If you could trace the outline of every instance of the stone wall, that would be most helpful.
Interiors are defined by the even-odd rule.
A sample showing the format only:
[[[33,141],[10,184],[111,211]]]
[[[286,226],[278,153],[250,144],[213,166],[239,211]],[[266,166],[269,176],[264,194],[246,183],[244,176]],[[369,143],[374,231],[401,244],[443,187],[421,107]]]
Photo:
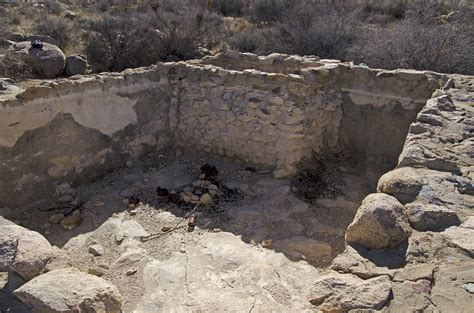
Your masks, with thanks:
[[[433,73],[410,71],[381,71],[332,60],[318,60],[313,57],[299,57],[274,54],[266,57],[229,52],[197,61],[159,64],[151,67],[125,71],[121,73],[94,75],[48,81],[26,81],[16,85],[4,79],[0,93],[0,157],[0,206],[38,205],[52,200],[56,184],[64,182],[82,184],[148,154],[161,150],[171,144],[189,147],[241,160],[250,165],[273,169],[276,177],[285,177],[295,173],[297,165],[314,155],[347,150],[361,159],[376,157],[396,162],[410,124],[433,91],[444,84],[444,77]]]
[[[144,68],[115,75],[109,74],[82,77],[75,79],[37,82],[29,81],[16,86],[6,83],[7,89],[1,96],[0,109],[0,127],[2,131],[0,142],[0,206],[19,206],[33,203],[37,200],[51,200],[56,184],[63,182],[85,183],[146,154],[163,148],[168,144],[170,137],[168,122],[169,99],[167,79],[156,72]]]

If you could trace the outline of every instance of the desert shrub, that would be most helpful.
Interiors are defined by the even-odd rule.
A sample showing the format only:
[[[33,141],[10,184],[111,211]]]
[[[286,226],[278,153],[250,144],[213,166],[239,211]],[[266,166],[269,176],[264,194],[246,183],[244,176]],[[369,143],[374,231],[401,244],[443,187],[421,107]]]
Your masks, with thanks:
[[[217,13],[210,11],[201,11],[196,13],[194,17],[196,22],[195,30],[198,34],[198,40],[201,45],[210,48],[225,44],[228,35],[227,33],[223,16]]]
[[[224,16],[241,16],[246,12],[247,6],[247,1],[243,0],[214,0],[211,5],[210,9],[214,10],[220,14]]]
[[[415,18],[411,18],[403,21],[393,28],[387,30],[370,33],[352,48],[351,57],[358,62],[363,62],[373,67],[393,69],[394,68],[411,68],[421,70],[430,70],[448,73],[474,74],[474,33],[472,25],[463,22],[444,24],[424,24]]]
[[[344,59],[348,49],[357,38],[357,34],[358,22],[356,16],[337,10],[334,6],[326,5],[322,5],[315,7],[310,7],[306,5],[300,5],[291,10],[279,26],[288,41],[289,53],[294,53],[304,55],[317,55],[323,58],[335,58]]]
[[[87,34],[85,49],[93,71],[120,71],[124,69],[150,65],[160,60],[184,60],[192,58],[196,55],[197,48],[196,41],[196,34],[176,21],[163,21],[160,16],[156,21],[152,15],[135,15],[113,16],[107,15],[93,25],[92,31]]]
[[[324,58],[343,58],[346,56],[348,49],[357,37],[358,19],[353,15],[347,13],[343,14],[333,6],[324,4],[320,5],[309,5],[304,2],[284,12],[279,21],[268,27],[264,30],[255,28],[251,31],[244,31],[237,34],[231,38],[230,43],[233,48],[243,51],[247,51],[265,54],[276,52],[305,55],[317,55]]]
[[[107,15],[103,19],[96,22],[93,26],[92,31],[87,34],[85,48],[87,56],[93,71],[120,71],[126,68],[143,66],[151,64],[157,60],[156,48],[158,39],[156,33],[151,29],[145,26],[139,19],[131,18],[118,17]]]
[[[258,50],[262,43],[263,35],[256,30],[250,29],[252,30],[245,30],[237,33],[229,39],[229,43],[232,48],[239,51],[244,52],[250,52],[254,53]]]
[[[405,16],[408,7],[408,3],[407,0],[398,0],[393,3],[389,5],[387,9],[387,13],[392,16],[396,19],[403,19]]]
[[[393,19],[402,19],[404,18],[408,8],[408,0],[397,0],[387,4],[383,3],[370,2],[363,5],[362,10],[364,16],[368,18],[374,15],[384,15],[392,18]]]
[[[28,78],[31,78],[32,76],[31,68],[21,57],[14,54],[9,54],[2,58],[0,56],[0,77],[5,77],[10,78],[17,81]]]
[[[271,23],[279,21],[284,16],[285,12],[288,12],[289,8],[293,5],[291,0],[256,0],[251,3],[249,10],[252,20],[258,23]]]
[[[54,39],[58,42],[60,48],[65,49],[70,45],[71,45],[73,40],[78,39],[74,37],[76,33],[74,23],[70,20],[62,17],[51,15],[47,15],[41,17],[37,22],[34,27],[37,32],[42,35],[48,35]]]

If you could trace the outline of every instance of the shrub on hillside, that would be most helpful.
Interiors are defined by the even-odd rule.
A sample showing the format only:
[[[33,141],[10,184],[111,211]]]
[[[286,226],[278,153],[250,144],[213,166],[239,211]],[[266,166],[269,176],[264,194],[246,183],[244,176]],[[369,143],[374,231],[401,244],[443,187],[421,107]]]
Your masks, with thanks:
[[[427,24],[420,23],[418,19],[410,18],[402,22],[392,29],[370,33],[356,45],[352,49],[351,58],[357,62],[363,62],[372,67],[393,69],[398,68],[411,68],[421,70],[430,70],[447,73],[474,74],[474,28],[467,23]]]
[[[73,43],[71,42],[76,39],[74,37],[76,33],[74,23],[70,20],[62,17],[51,15],[47,15],[41,17],[37,22],[34,28],[39,34],[44,35],[48,35],[54,39],[59,43],[59,47],[64,50]]]
[[[150,65],[160,60],[184,60],[192,58],[196,55],[197,48],[195,33],[175,21],[167,22],[162,20],[156,21],[151,14],[142,14],[138,15],[116,16],[107,15],[101,20],[96,22],[86,37],[86,43],[85,47],[87,56],[93,71],[120,71],[124,69]]]
[[[96,22],[92,27],[92,31],[87,34],[85,48],[87,56],[93,71],[97,72],[102,71],[120,71],[127,68],[148,65],[156,62],[158,55],[155,53],[157,45],[157,35],[137,19],[111,16],[107,15],[101,20]]]
[[[0,58],[0,77],[10,78],[17,81],[22,80],[27,78],[31,78],[32,75],[31,68],[23,59],[18,56],[14,54],[10,54],[6,57]]]
[[[284,15],[291,7],[294,3],[290,0],[256,0],[251,2],[250,9],[250,14],[253,21],[257,23],[271,23],[279,21]]]
[[[323,58],[345,58],[348,50],[357,37],[358,23],[358,19],[354,14],[342,13],[333,6],[329,5],[318,5],[302,3],[294,6],[291,10],[285,11],[278,21],[267,27],[243,31],[231,38],[230,43],[232,47],[239,50],[267,54],[276,52],[305,55],[317,55]]]
[[[248,1],[244,0],[215,0],[213,1],[212,1],[210,9],[211,9],[219,13],[224,16],[241,16],[245,13],[247,9]]]

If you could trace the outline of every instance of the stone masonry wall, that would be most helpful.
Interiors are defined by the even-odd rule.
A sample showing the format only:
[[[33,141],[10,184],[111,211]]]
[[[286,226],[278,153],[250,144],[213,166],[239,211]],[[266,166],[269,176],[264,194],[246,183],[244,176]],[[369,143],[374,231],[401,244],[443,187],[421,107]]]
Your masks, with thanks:
[[[65,182],[82,184],[150,153],[163,149],[171,144],[186,146],[238,159],[258,167],[275,169],[274,174],[277,178],[294,174],[298,164],[314,155],[349,150],[362,157],[381,157],[396,160],[408,131],[408,127],[433,90],[444,84],[444,77],[433,73],[409,71],[381,71],[332,60],[318,60],[313,57],[300,57],[275,54],[267,57],[227,52],[204,60],[163,64],[111,74],[103,74],[48,81],[27,81],[17,84],[4,79],[0,93],[0,206],[42,205],[51,201],[57,184]]]

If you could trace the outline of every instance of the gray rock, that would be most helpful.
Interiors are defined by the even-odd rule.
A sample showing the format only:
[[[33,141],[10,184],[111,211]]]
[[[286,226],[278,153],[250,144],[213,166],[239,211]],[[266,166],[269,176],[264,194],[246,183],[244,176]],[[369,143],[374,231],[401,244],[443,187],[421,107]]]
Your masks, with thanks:
[[[474,294],[474,283],[466,283],[468,284],[464,284],[463,287],[463,288],[471,294]]]
[[[95,256],[99,256],[103,255],[105,251],[104,250],[103,246],[99,244],[94,244],[89,247],[89,253],[90,253]]]
[[[386,312],[439,312],[436,308],[430,301],[429,294],[431,290],[430,286],[431,282],[428,280],[423,279],[416,281],[405,281],[401,283],[394,283],[392,286],[392,292],[393,298],[390,302]]]
[[[378,191],[394,196],[396,198],[403,204],[413,201],[416,197],[421,189],[423,185],[422,176],[418,173],[416,169],[408,167],[402,167],[389,172],[385,174],[379,179],[378,186]]]
[[[366,197],[359,208],[353,222],[349,226],[346,233],[346,242],[359,244],[369,249],[375,249],[398,248],[403,242],[407,240],[411,233],[411,229],[403,210],[403,206],[394,197],[381,193],[376,194],[372,194]]]
[[[103,279],[93,275],[87,274],[70,268],[55,270],[37,277],[13,292],[20,300],[32,308],[36,312],[52,313],[61,312],[120,312],[122,301],[122,297],[119,291],[115,286]]]
[[[474,229],[466,227],[462,227],[463,225],[459,226],[454,226],[447,229],[442,233],[447,236],[453,245],[468,253],[472,257],[474,257]]]
[[[430,264],[420,263],[422,264],[418,264],[410,265],[396,271],[394,276],[393,281],[401,282],[406,281],[417,281],[421,279],[425,279],[426,280],[431,281],[433,277],[433,273],[434,267]]]
[[[474,269],[472,261],[464,264],[441,264],[435,274],[434,281],[436,282],[432,287],[430,296],[431,300],[436,306],[436,312],[454,312],[471,313],[474,306],[474,302],[473,295],[463,288],[465,284],[474,282]]]
[[[0,227],[0,271],[7,272],[11,271],[17,273],[25,280],[29,280],[38,275],[45,270],[50,262],[55,259],[63,257],[58,249],[51,246],[47,240],[43,236],[36,232],[28,230],[20,226],[11,225]]]
[[[386,275],[392,278],[397,270],[390,269],[386,266],[379,266],[367,258],[367,256],[362,256],[357,250],[350,246],[347,246],[344,252],[338,255],[333,261],[331,265],[331,269],[335,270],[341,273],[349,273],[357,276],[363,279],[367,279],[383,275]],[[391,258],[393,256],[387,253],[387,258]]]
[[[317,311],[328,312],[346,312],[352,310],[371,310],[369,309],[380,310],[388,302],[391,292],[391,282],[389,276],[381,276],[366,280],[360,278],[349,274],[343,274],[333,273],[324,276],[317,280],[314,285],[312,295],[310,302],[317,307]]]
[[[37,78],[50,79],[58,77],[63,71],[65,64],[65,56],[61,49],[55,45],[43,43],[43,48],[40,49],[31,47],[31,41],[24,42],[19,42],[9,49],[5,58],[7,61],[10,57],[19,58],[23,61],[30,67],[32,72]]]
[[[66,59],[66,63],[65,72],[66,76],[81,75],[85,74],[87,70],[87,61],[86,57],[82,55],[76,54],[77,55],[72,55],[67,57]]]
[[[460,221],[456,213],[453,211],[445,207],[440,205],[426,204],[422,204],[414,202],[407,205],[405,207],[411,226],[415,229],[421,231],[441,231],[451,226],[459,225]]]

